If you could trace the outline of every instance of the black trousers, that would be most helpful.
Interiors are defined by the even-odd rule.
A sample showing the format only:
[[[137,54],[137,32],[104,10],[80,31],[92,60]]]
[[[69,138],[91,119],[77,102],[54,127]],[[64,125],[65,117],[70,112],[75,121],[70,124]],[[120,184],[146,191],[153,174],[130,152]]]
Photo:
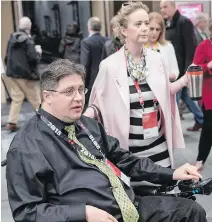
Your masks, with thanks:
[[[205,109],[204,105],[202,109],[203,110],[204,118],[203,126],[202,129],[199,144],[199,151],[197,159],[199,161],[203,160],[203,164],[205,162],[210,152],[212,145],[212,110],[205,110]]]
[[[140,217],[139,222],[207,222],[205,210],[197,203],[195,201],[184,198],[161,196],[148,196],[144,197],[138,197],[139,207],[138,205],[138,210],[140,214]]]

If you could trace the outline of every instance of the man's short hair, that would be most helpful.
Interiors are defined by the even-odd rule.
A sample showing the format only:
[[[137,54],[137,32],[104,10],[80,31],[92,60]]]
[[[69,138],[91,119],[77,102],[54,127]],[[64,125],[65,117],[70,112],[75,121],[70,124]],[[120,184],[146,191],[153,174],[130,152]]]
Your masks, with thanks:
[[[167,2],[171,4],[169,5],[171,5],[175,8],[176,8],[176,4],[175,0],[163,0],[160,2]]]
[[[66,59],[61,59],[57,60],[48,65],[44,70],[42,74],[40,83],[41,97],[42,102],[43,100],[43,96],[42,94],[44,90],[55,90],[57,87],[60,80],[66,76],[73,75],[75,74],[81,76],[81,77],[84,83],[85,79],[85,69],[83,65],[72,62],[70,60]]]
[[[199,22],[203,20],[203,21],[206,20],[207,21],[208,20],[208,16],[204,13],[200,12],[201,13],[196,14],[193,21],[193,24],[196,26]]]
[[[21,19],[20,17],[19,24],[19,29],[24,30],[30,30],[31,28],[31,24],[32,24],[30,19],[27,17],[22,17]]]
[[[90,30],[100,32],[101,30],[101,22],[99,18],[97,17],[91,17],[88,21],[88,28],[89,26]]]

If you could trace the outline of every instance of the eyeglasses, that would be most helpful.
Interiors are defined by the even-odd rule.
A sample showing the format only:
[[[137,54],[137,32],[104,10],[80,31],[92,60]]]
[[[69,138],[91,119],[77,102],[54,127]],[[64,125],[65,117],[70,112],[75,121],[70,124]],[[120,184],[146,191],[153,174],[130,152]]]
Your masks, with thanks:
[[[46,90],[49,91],[54,92],[58,92],[58,93],[66,95],[68,97],[75,97],[77,93],[77,92],[81,95],[85,95],[88,91],[88,89],[86,88],[80,88],[76,90],[77,89],[70,88],[72,89],[70,89],[66,91],[62,91],[62,92],[54,90]]]

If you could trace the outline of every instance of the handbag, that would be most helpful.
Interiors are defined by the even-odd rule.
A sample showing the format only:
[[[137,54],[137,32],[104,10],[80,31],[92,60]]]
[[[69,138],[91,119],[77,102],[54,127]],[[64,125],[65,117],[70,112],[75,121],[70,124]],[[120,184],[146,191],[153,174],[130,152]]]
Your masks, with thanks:
[[[100,110],[96,105],[92,104],[93,105],[88,106],[93,109],[94,113],[94,119],[99,122],[103,125],[104,125],[103,122],[103,120],[102,115]]]

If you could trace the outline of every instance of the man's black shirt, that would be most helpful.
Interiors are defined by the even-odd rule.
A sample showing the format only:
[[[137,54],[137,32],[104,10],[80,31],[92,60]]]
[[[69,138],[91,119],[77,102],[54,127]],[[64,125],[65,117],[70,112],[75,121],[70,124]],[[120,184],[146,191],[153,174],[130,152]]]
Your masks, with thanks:
[[[111,186],[108,178],[95,166],[89,165],[83,162],[79,157],[76,150],[69,144],[57,135],[41,120],[39,115],[36,115],[22,128],[17,133],[10,146],[7,156],[7,171],[6,171],[9,201],[15,221],[29,222],[33,221],[40,222],[60,222],[69,221],[71,222],[86,221],[85,206],[90,205],[101,209],[109,213],[119,220],[121,219],[121,213],[117,203],[113,195]],[[110,161],[114,163],[122,172],[131,177],[131,181],[140,181],[144,180],[157,183],[166,183],[172,181],[173,170],[160,167],[147,158],[139,158],[133,155],[129,152],[120,148],[118,140],[107,135],[102,125],[92,119],[82,116],[80,119],[89,130],[101,147],[102,151]],[[76,128],[76,135],[78,140],[94,155],[98,158],[102,158],[100,153],[93,144],[84,130],[75,122]],[[59,129],[65,133],[64,127],[68,125],[41,109],[40,114],[45,117]],[[134,202],[135,196],[133,190],[123,184],[130,199]]]

